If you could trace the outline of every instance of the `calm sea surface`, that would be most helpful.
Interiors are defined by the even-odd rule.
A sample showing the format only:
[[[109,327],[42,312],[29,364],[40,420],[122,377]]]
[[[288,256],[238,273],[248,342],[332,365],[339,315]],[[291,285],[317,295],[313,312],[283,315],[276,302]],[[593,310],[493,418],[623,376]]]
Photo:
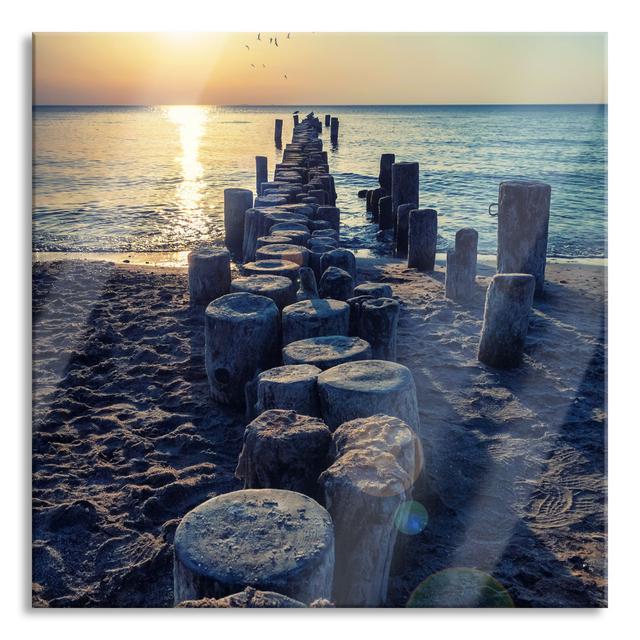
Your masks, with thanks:
[[[267,155],[270,173],[282,154],[273,143],[273,119],[284,116],[283,142],[290,141],[293,107],[34,107],[33,248],[38,251],[150,251],[181,250],[223,239],[223,190],[229,186],[255,189],[255,155]],[[376,187],[380,153],[395,152],[397,160],[420,162],[421,206],[438,209],[441,248],[445,248],[459,227],[474,226],[479,232],[481,253],[496,253],[496,219],[488,216],[488,206],[497,200],[499,182],[511,178],[535,178],[549,183],[552,187],[549,253],[555,256],[606,256],[606,212],[607,112],[604,106],[352,107],[300,107],[302,112],[330,113],[340,118],[340,139],[337,148],[325,142],[342,212],[345,239],[355,248],[374,245],[374,227],[365,223],[363,200],[357,199],[357,190]]]

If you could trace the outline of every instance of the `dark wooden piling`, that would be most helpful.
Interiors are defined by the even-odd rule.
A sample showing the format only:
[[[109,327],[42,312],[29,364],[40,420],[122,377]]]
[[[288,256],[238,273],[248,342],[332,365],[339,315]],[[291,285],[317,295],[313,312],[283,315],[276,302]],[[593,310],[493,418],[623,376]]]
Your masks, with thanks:
[[[409,220],[408,251],[408,267],[417,269],[421,271],[432,271],[435,267],[435,262],[437,239],[437,214],[436,210],[430,209],[418,209],[410,211]]]

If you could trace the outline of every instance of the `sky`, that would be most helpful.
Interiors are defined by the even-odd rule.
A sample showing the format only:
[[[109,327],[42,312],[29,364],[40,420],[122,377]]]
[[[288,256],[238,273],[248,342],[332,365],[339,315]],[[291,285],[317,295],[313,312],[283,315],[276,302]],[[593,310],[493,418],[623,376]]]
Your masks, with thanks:
[[[34,103],[51,105],[202,104],[302,105],[377,104],[524,104],[607,103],[607,46],[606,33],[295,33],[261,33],[229,33],[169,33],[34,33]]]

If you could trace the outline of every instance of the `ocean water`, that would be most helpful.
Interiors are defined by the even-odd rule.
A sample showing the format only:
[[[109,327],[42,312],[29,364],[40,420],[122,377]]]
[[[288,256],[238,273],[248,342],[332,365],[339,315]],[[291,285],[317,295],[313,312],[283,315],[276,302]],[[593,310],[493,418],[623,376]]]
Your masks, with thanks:
[[[258,107],[158,106],[150,107],[33,107],[33,250],[38,251],[174,251],[223,240],[223,190],[228,187],[255,188],[255,154],[268,156],[270,173],[281,156],[273,141],[273,118],[284,117],[283,143],[291,139],[293,107]],[[376,246],[374,225],[367,223],[358,190],[376,187],[380,153],[395,153],[398,161],[419,161],[421,181],[420,205],[439,210],[439,247],[444,249],[461,226],[472,226],[478,230],[480,253],[496,253],[497,219],[488,215],[489,205],[496,201],[501,180],[527,177],[547,182],[552,186],[549,255],[568,257],[598,257],[606,255],[607,175],[607,107],[585,106],[446,106],[298,107],[303,112],[330,113],[340,118],[340,144],[332,147],[325,128],[325,145],[336,184],[346,240],[353,248]]]

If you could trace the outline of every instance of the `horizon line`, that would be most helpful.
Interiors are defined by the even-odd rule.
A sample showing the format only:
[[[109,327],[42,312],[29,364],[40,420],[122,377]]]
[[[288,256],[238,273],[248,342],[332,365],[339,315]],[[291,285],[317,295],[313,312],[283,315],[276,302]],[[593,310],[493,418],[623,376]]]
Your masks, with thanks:
[[[284,103],[276,104],[248,103],[223,103],[219,104],[209,103],[87,103],[32,103],[32,107],[153,107],[176,106],[203,106],[226,107],[336,107],[452,107],[479,106],[608,106],[608,102],[566,102],[558,103],[550,102],[528,103],[365,103],[329,103],[325,104],[315,103]]]

